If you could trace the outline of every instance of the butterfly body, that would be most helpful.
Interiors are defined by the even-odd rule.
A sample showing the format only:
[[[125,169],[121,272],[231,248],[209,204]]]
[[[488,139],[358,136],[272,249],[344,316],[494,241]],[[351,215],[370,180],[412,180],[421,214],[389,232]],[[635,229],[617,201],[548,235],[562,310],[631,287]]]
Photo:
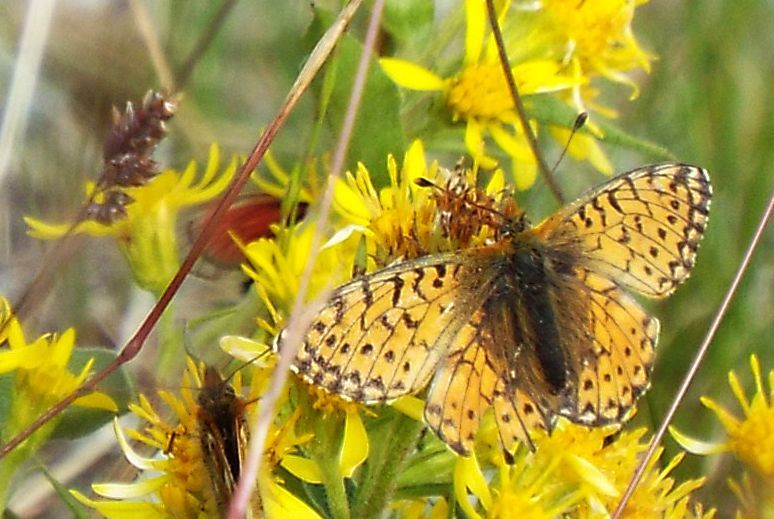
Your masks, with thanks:
[[[229,495],[239,478],[241,469],[241,448],[244,439],[240,437],[244,432],[245,427],[242,403],[230,385],[223,382],[217,372],[208,366],[205,373],[205,384],[198,397],[200,430],[204,431],[201,436],[202,451],[205,459],[214,460],[212,472],[218,472],[218,476],[211,474],[211,479],[217,482],[216,486],[223,487]]]
[[[248,439],[245,411],[246,402],[236,394],[233,387],[222,379],[216,369],[208,366],[204,373],[204,384],[197,399],[200,442],[203,460],[207,468],[213,498],[220,516],[225,517],[232,497],[241,475],[241,471]],[[261,517],[261,501],[257,491],[253,496],[248,517]]]
[[[311,324],[291,368],[307,381],[342,397],[364,403],[383,403],[428,387],[424,421],[456,452],[468,455],[483,414],[492,408],[504,449],[511,451],[519,440],[530,443],[529,430],[551,428],[556,415],[593,426],[622,420],[649,383],[659,325],[626,291],[664,298],[689,274],[707,218],[711,191],[706,171],[692,166],[668,164],[630,171],[590,191],[533,228],[523,218],[504,222],[492,245],[405,260],[338,287]],[[284,333],[279,335],[277,348],[283,347]]]

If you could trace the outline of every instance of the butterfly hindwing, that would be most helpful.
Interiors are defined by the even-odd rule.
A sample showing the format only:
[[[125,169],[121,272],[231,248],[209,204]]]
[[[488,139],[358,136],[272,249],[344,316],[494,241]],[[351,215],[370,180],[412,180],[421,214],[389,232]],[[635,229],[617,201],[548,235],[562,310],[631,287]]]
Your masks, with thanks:
[[[572,352],[572,381],[566,388],[565,404],[557,409],[558,413],[574,421],[591,425],[600,425],[622,420],[637,398],[647,387],[655,355],[658,321],[648,315],[632,297],[625,293],[613,281],[577,266],[562,291],[564,300],[587,301],[587,305],[577,306],[573,309],[574,316],[563,316],[560,320],[566,351]]]
[[[511,452],[517,440],[530,443],[529,431],[539,428],[549,428],[551,417],[544,383],[537,374],[539,369],[538,362],[525,345],[516,343],[515,327],[520,325],[514,309],[515,301],[494,296],[488,299],[459,331],[441,367],[435,377],[427,397],[425,421],[455,451],[465,455],[470,453],[474,437],[484,413],[492,407],[503,447]]]

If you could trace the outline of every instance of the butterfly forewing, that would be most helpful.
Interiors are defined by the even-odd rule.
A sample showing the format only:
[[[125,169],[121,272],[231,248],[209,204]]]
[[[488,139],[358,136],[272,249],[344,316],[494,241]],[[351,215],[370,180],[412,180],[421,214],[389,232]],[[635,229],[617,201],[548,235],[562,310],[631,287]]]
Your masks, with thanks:
[[[711,192],[708,175],[704,169],[682,164],[666,164],[645,167],[623,174],[584,195],[577,201],[561,209],[537,227],[535,231],[552,244],[576,243],[581,247],[583,260],[591,271],[606,275],[621,285],[651,297],[663,297],[670,294],[678,284],[687,278],[694,263],[696,252],[707,222]]]
[[[357,279],[337,289],[309,328],[292,368],[308,381],[344,398],[367,403],[383,402],[419,390],[425,386],[469,313],[486,293],[486,283],[479,274],[485,270],[480,259],[457,254],[432,256],[396,265]],[[284,335],[280,335],[277,348],[282,348]]]

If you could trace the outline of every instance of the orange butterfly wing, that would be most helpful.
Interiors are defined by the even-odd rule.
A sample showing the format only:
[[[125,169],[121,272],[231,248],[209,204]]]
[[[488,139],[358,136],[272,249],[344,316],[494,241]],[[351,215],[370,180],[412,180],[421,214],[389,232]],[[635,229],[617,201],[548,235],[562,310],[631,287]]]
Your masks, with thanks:
[[[469,308],[477,306],[486,294],[486,284],[475,287],[470,284],[470,273],[481,269],[476,266],[477,260],[458,254],[441,254],[400,263],[354,280],[336,290],[311,325],[291,368],[307,381],[346,399],[367,403],[380,403],[420,390],[425,386],[448,349],[449,345],[467,319]],[[285,331],[278,337],[277,348],[281,348],[285,337]]]
[[[535,228],[535,233],[551,245],[559,247],[580,247],[584,264],[589,270],[614,280],[620,285],[650,297],[665,297],[687,278],[694,263],[697,249],[707,224],[711,193],[711,187],[706,169],[682,164],[665,164],[645,167],[625,173],[581,196],[577,201],[562,208]]]

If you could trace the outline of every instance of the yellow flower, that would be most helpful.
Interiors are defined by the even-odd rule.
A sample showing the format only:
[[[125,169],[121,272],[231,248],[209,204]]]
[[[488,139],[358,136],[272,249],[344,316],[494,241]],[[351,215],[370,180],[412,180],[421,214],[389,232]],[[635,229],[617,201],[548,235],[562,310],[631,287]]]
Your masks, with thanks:
[[[422,142],[416,139],[407,151],[400,169],[392,156],[388,157],[389,185],[377,191],[371,182],[369,172],[361,165],[354,175],[347,173],[346,178],[337,183],[334,193],[334,207],[345,220],[344,230],[351,228],[366,236],[369,257],[374,259],[367,270],[380,268],[397,259],[413,258],[433,253],[453,251],[484,244],[493,238],[501,219],[497,214],[516,210],[512,200],[507,194],[502,170],[495,170],[484,189],[476,188],[475,171],[458,169],[451,171],[441,168],[434,162],[427,166]],[[454,217],[460,210],[453,204],[467,204],[466,211],[470,216],[463,221]]]
[[[559,0],[541,0],[540,14],[542,23],[538,32],[549,42],[548,47],[557,59],[566,64],[576,78],[587,77],[598,74],[607,79],[629,85],[632,89],[632,98],[636,97],[638,92],[636,83],[624,73],[639,67],[648,73],[652,57],[640,47],[633,34],[631,25],[636,7],[647,0],[597,0],[593,1]]]
[[[341,447],[337,455],[336,464],[342,477],[351,478],[356,470],[367,458],[369,449],[368,438],[365,427],[359,414],[359,406],[324,393],[313,386],[303,386],[312,394],[314,409],[323,412],[314,418],[329,425],[337,418],[331,414],[342,410],[344,419]],[[267,454],[273,461],[274,465],[281,465],[293,475],[308,483],[319,483],[323,481],[321,467],[316,461],[293,453],[296,445],[304,443],[311,438],[311,433],[297,437],[288,434],[279,436],[280,440],[267,448]],[[273,365],[275,357],[267,356],[269,349],[263,344],[240,336],[225,336],[220,341],[222,349],[231,355],[245,362],[266,358],[268,364]],[[296,405],[294,413],[300,415],[301,407]],[[287,423],[295,422],[295,418]],[[295,440],[288,444],[289,439]]]
[[[0,334],[0,339],[7,341],[8,348],[0,350],[0,374],[13,373],[13,381],[10,392],[5,397],[10,399],[4,422],[0,426],[0,436],[7,439],[12,437],[53,405],[69,395],[87,379],[93,365],[93,359],[89,359],[78,374],[70,372],[68,368],[75,343],[75,331],[71,328],[60,334],[45,334],[28,343],[24,336],[20,323],[13,315],[5,298],[0,297],[0,324],[3,330]],[[52,432],[58,420],[54,420],[42,427],[0,462],[0,507],[4,506],[11,480],[19,464],[31,458]],[[93,392],[75,400],[74,405],[87,408],[102,409],[112,412],[118,412],[116,404],[106,393]]]
[[[528,510],[530,517],[553,517],[562,516],[582,518],[600,517],[612,512],[635,470],[640,456],[648,444],[640,441],[645,433],[644,429],[628,432],[618,432],[616,426],[589,428],[560,419],[551,435],[535,434],[536,452],[531,452],[524,448],[517,450],[512,464],[506,464],[498,449],[495,424],[487,424],[480,434],[478,456],[458,459],[455,471],[455,492],[460,505],[469,517],[506,517],[513,509]],[[694,512],[689,508],[691,493],[702,485],[702,480],[689,480],[677,486],[669,474],[683,457],[678,455],[660,471],[656,465],[660,450],[649,464],[644,477],[624,511],[624,518],[650,517],[679,518],[687,517]],[[493,471],[495,477],[489,482],[484,475]],[[475,496],[477,503],[470,503],[469,495]],[[617,432],[615,439],[609,440]]]
[[[774,502],[768,497],[774,493],[774,370],[769,371],[767,378],[769,387],[768,392],[764,386],[760,362],[756,354],[749,357],[756,390],[749,401],[734,370],[729,372],[728,379],[732,392],[742,408],[744,415],[741,419],[736,417],[725,408],[708,397],[701,397],[702,404],[715,413],[726,431],[727,439],[721,442],[711,443],[692,438],[673,428],[669,428],[673,438],[689,452],[701,455],[715,454],[730,451],[747,467],[753,470],[760,481],[758,486],[764,491],[757,496],[752,492],[745,493],[738,483],[731,481],[730,486],[750,515],[754,516],[749,510],[756,508],[760,511],[774,508]]]
[[[709,443],[693,439],[671,427],[670,431],[675,440],[691,453],[704,455],[730,451],[743,463],[764,477],[774,481],[774,369],[768,373],[769,391],[764,388],[759,358],[753,354],[750,359],[756,390],[751,401],[747,398],[735,372],[729,372],[729,384],[744,413],[744,418],[739,419],[713,400],[706,397],[701,398],[702,404],[715,413],[726,431],[728,437],[725,442]]]
[[[261,322],[262,327],[275,336],[291,309],[298,291],[301,277],[307,262],[312,255],[311,246],[317,223],[310,219],[289,228],[278,229],[274,238],[262,238],[246,245],[244,250],[248,263],[242,266],[243,271],[254,281],[259,296],[270,312],[275,324]],[[345,239],[341,241],[330,239],[315,256],[315,263],[307,295],[310,300],[325,290],[342,283],[351,277],[356,247],[354,240]]]
[[[483,190],[475,189],[474,171],[450,171],[440,168],[434,163],[427,165],[422,141],[416,140],[409,148],[400,167],[391,155],[387,159],[390,184],[378,191],[373,185],[368,171],[361,163],[354,174],[349,172],[334,185],[333,209],[339,217],[329,238],[316,256],[307,298],[312,299],[328,289],[348,281],[356,270],[372,271],[398,259],[413,258],[431,253],[456,250],[486,243],[498,229],[492,221],[496,212],[514,212],[514,203],[504,188],[504,176],[501,170],[496,170]],[[275,237],[260,239],[243,246],[248,262],[242,269],[255,283],[259,295],[272,317],[273,323],[259,322],[272,336],[277,334],[293,304],[304,268],[312,253],[311,244],[317,223],[311,210],[310,215],[303,221],[290,228],[275,228]],[[474,203],[481,208],[481,215],[464,222],[451,218],[455,208],[444,206],[453,203]],[[361,240],[365,240],[367,259],[362,266],[356,263]],[[429,181],[435,186],[419,185],[417,181]]]
[[[198,177],[196,164],[192,161],[182,173],[172,169],[164,171],[144,186],[124,189],[135,200],[126,207],[127,216],[107,226],[92,220],[83,221],[75,227],[74,232],[100,236],[110,235],[115,238],[127,259],[140,286],[155,293],[162,291],[179,267],[178,246],[178,215],[183,208],[202,204],[214,198],[227,187],[236,169],[236,160],[232,159],[224,171],[219,172],[219,148],[214,144],[210,149],[208,164],[203,174]],[[51,224],[26,216],[25,221],[30,228],[30,235],[37,238],[50,239],[63,236],[70,228],[70,224]],[[95,185],[91,182],[86,188],[87,198],[94,191]]]
[[[143,472],[136,481],[128,484],[114,483],[92,484],[93,491],[107,500],[93,500],[74,490],[70,491],[78,500],[109,518],[147,517],[201,518],[217,516],[227,496],[219,495],[222,489],[213,478],[217,476],[217,462],[205,456],[203,437],[210,433],[204,427],[206,420],[200,399],[195,396],[193,387],[200,391],[205,385],[206,369],[189,361],[188,369],[184,373],[179,397],[162,390],[158,395],[176,415],[177,424],[170,423],[159,414],[142,394],[138,405],[130,406],[131,411],[145,422],[144,430],[127,430],[131,438],[157,450],[157,455],[148,458],[140,456],[131,447],[117,421],[115,427],[119,444],[128,461]],[[252,502],[254,507],[261,507],[267,518],[294,517],[318,518],[318,514],[308,505],[285,488],[274,471],[286,454],[309,438],[295,438],[293,431],[297,413],[274,425],[270,431],[264,470],[260,477],[256,496]],[[237,396],[241,411],[252,413],[272,369],[269,365],[263,364],[255,368],[248,398],[244,400]],[[237,371],[233,381],[235,395],[242,395],[241,375]]]
[[[452,76],[443,78],[417,64],[400,59],[384,58],[380,60],[383,70],[400,86],[416,90],[442,92],[454,121],[462,120],[466,123],[465,144],[475,161],[482,167],[489,169],[496,167],[498,161],[486,152],[485,137],[490,137],[511,159],[517,189],[527,189],[533,184],[536,176],[536,163],[517,118],[512,98],[498,58],[493,36],[486,34],[486,15],[483,2],[476,0],[466,0],[466,18],[465,53],[461,68]],[[552,59],[535,58],[515,65],[512,69],[521,95],[536,94],[568,90],[578,83],[579,79],[574,79],[561,72],[559,63]],[[509,6],[509,2],[503,2],[500,14],[501,21]]]
[[[75,343],[75,330],[71,328],[60,334],[44,334],[31,343],[26,342],[21,326],[14,317],[7,326],[9,349],[0,351],[0,374],[15,371],[15,399],[19,400],[19,409],[12,413],[13,418],[4,424],[4,431],[17,430],[47,409],[52,405],[71,393],[85,381],[93,365],[93,359],[86,363],[78,374],[71,373],[67,368]],[[116,405],[109,396],[99,391],[76,399],[73,405],[117,411]]]

